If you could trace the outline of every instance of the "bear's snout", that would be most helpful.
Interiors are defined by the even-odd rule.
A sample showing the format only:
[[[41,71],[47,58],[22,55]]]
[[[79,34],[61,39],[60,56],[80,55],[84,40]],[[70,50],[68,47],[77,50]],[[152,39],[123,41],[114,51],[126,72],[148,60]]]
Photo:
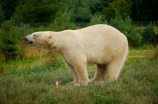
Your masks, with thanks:
[[[28,40],[25,36],[25,41],[29,41]]]
[[[25,42],[26,40],[27,44],[32,44],[33,42],[28,40],[25,36]]]

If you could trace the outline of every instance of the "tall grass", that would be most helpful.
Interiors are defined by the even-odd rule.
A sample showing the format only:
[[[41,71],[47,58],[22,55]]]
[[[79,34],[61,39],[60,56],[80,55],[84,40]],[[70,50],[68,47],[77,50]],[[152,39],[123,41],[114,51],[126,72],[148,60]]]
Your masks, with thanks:
[[[153,55],[153,59],[158,59],[158,51],[157,49]]]
[[[18,58],[15,59],[18,60],[25,60],[31,58],[35,58],[39,57],[37,58],[45,56],[48,52],[48,51],[36,48],[36,47],[31,46],[27,45],[22,42],[21,42],[19,46],[19,47],[21,51],[21,53],[17,56],[19,57],[20,55],[20,59]],[[0,55],[0,62],[5,62],[5,57],[1,52]]]
[[[36,48],[32,46],[24,45],[20,45],[22,46],[21,49],[25,52],[23,58],[20,58],[20,60],[11,60],[7,63],[5,63],[5,56],[4,58],[3,54],[0,54],[1,57],[0,58],[1,59],[0,64],[0,71],[3,67],[3,74],[7,74],[12,72],[14,71],[18,71],[25,70],[29,68],[29,69],[33,69],[34,67],[41,66],[47,64],[53,63],[54,64],[58,63],[61,59],[62,58],[58,55],[53,53],[48,52],[47,50],[43,50]]]
[[[44,56],[47,52],[47,51],[39,49],[35,48],[37,47],[27,46],[25,49],[25,57],[26,59],[29,58],[41,57]]]

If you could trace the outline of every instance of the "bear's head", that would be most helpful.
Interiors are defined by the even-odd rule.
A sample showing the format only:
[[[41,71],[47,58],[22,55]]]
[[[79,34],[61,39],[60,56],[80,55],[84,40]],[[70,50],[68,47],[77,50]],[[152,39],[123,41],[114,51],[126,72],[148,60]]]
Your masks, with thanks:
[[[52,37],[53,36],[50,36],[49,32],[35,32],[31,34],[26,36],[25,39],[27,43],[27,44],[31,44],[37,47],[42,48],[47,48],[49,41]]]

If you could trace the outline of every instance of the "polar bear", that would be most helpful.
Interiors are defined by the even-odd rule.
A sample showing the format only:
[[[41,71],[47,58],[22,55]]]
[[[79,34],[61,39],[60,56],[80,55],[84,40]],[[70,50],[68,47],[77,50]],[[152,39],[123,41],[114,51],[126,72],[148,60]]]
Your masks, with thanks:
[[[90,82],[100,81],[103,82],[110,82],[116,80],[118,77],[121,69],[123,65],[128,54],[128,43],[127,39],[124,34],[123,34],[119,31],[113,27],[108,25],[102,24],[97,24],[99,25],[95,25],[76,30],[66,30],[58,32],[47,31],[35,32],[25,37],[26,42],[35,46],[42,48],[44,48],[57,53],[60,54],[67,65],[72,74],[74,78],[74,81],[70,83],[74,85],[76,86],[85,85],[86,85]],[[93,79],[89,80],[87,70],[87,63],[91,63],[96,64],[96,71],[95,75]]]

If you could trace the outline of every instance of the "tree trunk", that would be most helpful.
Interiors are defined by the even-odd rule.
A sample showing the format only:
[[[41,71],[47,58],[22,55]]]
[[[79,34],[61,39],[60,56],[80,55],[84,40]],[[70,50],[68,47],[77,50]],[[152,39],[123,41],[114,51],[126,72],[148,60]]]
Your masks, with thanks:
[[[8,61],[8,54],[7,49],[5,54],[6,58],[6,64]]]

